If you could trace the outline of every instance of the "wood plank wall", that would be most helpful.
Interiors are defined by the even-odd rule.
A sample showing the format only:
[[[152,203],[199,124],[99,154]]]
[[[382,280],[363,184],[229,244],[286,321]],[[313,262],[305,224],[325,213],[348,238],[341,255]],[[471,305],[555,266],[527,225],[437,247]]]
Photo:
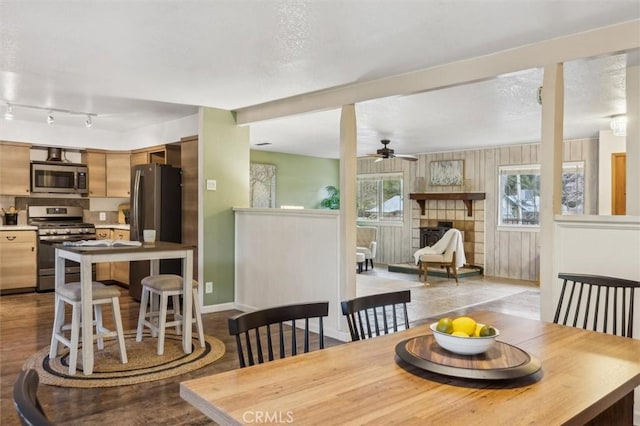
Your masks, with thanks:
[[[362,158],[358,160],[358,174],[402,172],[404,177],[405,220],[403,225],[379,225],[376,261],[384,264],[410,262],[419,236],[420,219],[429,219],[428,213],[421,217],[417,203],[408,200],[408,194],[415,191],[416,178],[423,178],[426,183],[425,192],[462,192],[461,186],[429,186],[429,169],[431,161],[464,159],[464,172],[467,183],[471,185],[471,192],[486,192],[486,200],[474,202],[475,237],[474,264],[485,267],[485,275],[533,281],[539,280],[539,234],[538,230],[520,231],[498,229],[497,171],[499,166],[538,163],[540,143],[486,149],[419,155],[417,163],[394,159],[376,163],[372,159]],[[565,140],[563,161],[585,161],[585,214],[597,214],[598,150],[598,139]]]

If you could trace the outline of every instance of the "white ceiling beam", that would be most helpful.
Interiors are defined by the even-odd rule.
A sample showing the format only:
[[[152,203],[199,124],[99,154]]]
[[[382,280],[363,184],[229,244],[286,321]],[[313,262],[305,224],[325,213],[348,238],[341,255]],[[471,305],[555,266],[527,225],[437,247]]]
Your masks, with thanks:
[[[500,75],[567,61],[621,52],[640,47],[640,20],[633,20],[624,23],[613,25],[498,52],[492,54],[442,65],[422,70],[370,81],[349,84],[272,101],[235,110],[236,116],[236,124],[240,125],[298,114],[339,108],[345,105],[392,96],[412,94],[440,89],[489,79]]]

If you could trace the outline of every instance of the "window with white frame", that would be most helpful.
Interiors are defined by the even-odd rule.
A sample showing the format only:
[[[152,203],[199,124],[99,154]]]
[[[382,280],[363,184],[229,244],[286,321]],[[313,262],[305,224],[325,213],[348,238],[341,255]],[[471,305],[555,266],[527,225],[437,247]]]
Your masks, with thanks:
[[[403,177],[402,173],[386,173],[384,174],[366,174],[357,176],[357,221],[385,222],[402,222],[404,214],[403,197]]]
[[[539,226],[540,200],[540,164],[535,164],[523,165],[500,166],[498,172],[499,194],[499,211],[498,226]],[[582,214],[584,210],[584,162],[568,162],[563,164],[562,187],[562,214]]]

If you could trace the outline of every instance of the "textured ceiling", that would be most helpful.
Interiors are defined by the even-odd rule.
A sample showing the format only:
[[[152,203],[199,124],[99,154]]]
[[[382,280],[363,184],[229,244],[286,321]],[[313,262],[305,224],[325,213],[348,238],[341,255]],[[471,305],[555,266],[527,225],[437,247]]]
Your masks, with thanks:
[[[258,0],[123,2],[101,1],[0,1],[0,101],[95,113],[94,128],[120,132],[193,114],[199,106],[234,109],[307,92],[404,73],[634,19],[640,18],[640,1],[552,1],[346,1],[262,1]],[[535,96],[543,78],[540,68],[477,83],[410,96],[397,96],[357,104],[358,155],[376,150],[380,138],[389,137],[397,153],[432,152],[539,140],[541,112]],[[626,54],[571,62],[565,65],[565,137],[592,137],[607,124],[608,116],[624,112]],[[251,124],[251,143],[270,142],[269,150],[327,157],[338,157],[339,111],[324,111]],[[42,120],[41,112],[15,109],[16,120]],[[57,125],[84,125],[60,117]]]

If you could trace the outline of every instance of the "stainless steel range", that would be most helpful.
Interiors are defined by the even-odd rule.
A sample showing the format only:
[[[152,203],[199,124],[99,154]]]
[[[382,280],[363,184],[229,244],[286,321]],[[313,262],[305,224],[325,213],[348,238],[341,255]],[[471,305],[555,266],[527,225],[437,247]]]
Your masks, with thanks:
[[[49,291],[55,289],[55,244],[59,244],[65,241],[96,240],[96,234],[95,225],[88,223],[84,223],[82,217],[82,208],[73,206],[28,206],[28,225],[38,226],[38,278],[37,291]],[[80,281],[80,269],[78,263],[66,260],[65,270],[66,274],[65,278],[66,282]]]

